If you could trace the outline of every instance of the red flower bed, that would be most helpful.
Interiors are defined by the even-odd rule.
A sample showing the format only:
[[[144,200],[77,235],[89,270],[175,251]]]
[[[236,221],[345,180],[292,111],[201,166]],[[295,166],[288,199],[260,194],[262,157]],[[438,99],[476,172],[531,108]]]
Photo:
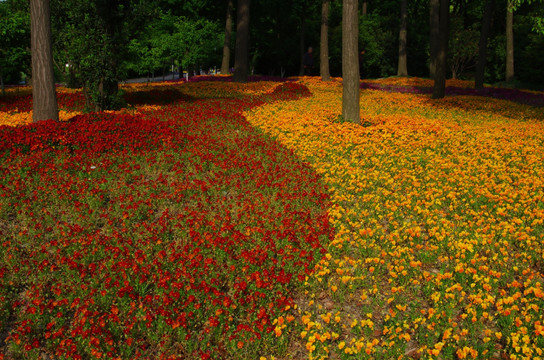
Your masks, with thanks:
[[[27,112],[32,110],[32,95],[30,94],[21,95],[15,94],[8,94],[8,95],[0,97],[0,111],[9,112],[17,111],[18,112]],[[57,91],[57,100],[59,108],[60,109],[71,111],[80,111],[84,109],[85,101],[83,94],[80,92],[65,92]]]
[[[3,350],[7,356],[37,358],[43,353],[55,358],[155,358],[172,356],[220,358],[238,353],[255,354],[261,346],[263,338],[273,338],[272,322],[292,301],[292,291],[311,270],[332,235],[326,211],[328,198],[317,174],[289,151],[252,128],[241,115],[242,109],[280,98],[285,99],[310,94],[302,85],[284,83],[272,94],[262,98],[200,100],[150,111],[141,117],[124,114],[90,114],[79,116],[67,123],[47,122],[14,128],[0,127],[0,232],[2,236],[0,275],[0,333],[10,332]]]

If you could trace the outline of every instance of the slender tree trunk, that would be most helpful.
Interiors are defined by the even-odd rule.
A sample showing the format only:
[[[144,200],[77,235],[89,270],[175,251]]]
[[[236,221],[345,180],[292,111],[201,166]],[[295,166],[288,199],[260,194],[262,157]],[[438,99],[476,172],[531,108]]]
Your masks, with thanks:
[[[514,80],[514,45],[513,22],[514,15],[513,10],[513,5],[511,0],[509,0],[508,3],[506,25],[506,75],[505,80],[509,82]]]
[[[407,0],[401,0],[400,28],[399,35],[399,50],[398,65],[398,69],[397,76],[408,76],[407,63]]]
[[[0,81],[1,93],[3,97],[5,94],[5,87],[3,79],[3,72],[1,66],[0,67]]]
[[[439,45],[439,30],[440,8],[440,0],[430,0],[430,50],[429,71],[430,71],[429,75],[431,79],[434,79],[436,71],[436,63]]]
[[[233,6],[233,0],[228,0],[227,9],[225,31],[223,53],[221,69],[221,74],[228,74],[230,67],[230,56],[231,48],[230,50],[232,28]]]
[[[300,61],[299,76],[301,76],[305,75],[304,61],[305,51],[305,15],[304,12],[301,16],[301,25],[299,43]]]
[[[342,21],[342,70],[343,82],[342,115],[345,120],[360,124],[359,83],[359,68],[358,45],[358,0],[343,0]]]
[[[446,67],[446,59],[448,50],[449,32],[449,16],[450,0],[440,0],[439,38],[439,46],[437,54],[433,93],[432,98],[436,99],[445,97]]]
[[[323,81],[330,81],[329,56],[328,34],[329,28],[329,18],[330,0],[323,0],[322,3],[321,35],[320,52],[320,74]]]
[[[244,83],[248,81],[249,73],[249,31],[250,9],[250,0],[238,0],[237,15],[236,47],[235,52],[235,62],[234,81]]]
[[[50,12],[50,0],[30,0],[31,30],[32,77],[33,99],[33,122],[50,119],[59,121],[54,77],[51,41]]]
[[[482,89],[484,84],[485,70],[486,63],[487,57],[487,42],[491,25],[492,14],[494,5],[494,0],[486,0],[485,4],[484,15],[483,17],[479,43],[478,59],[476,67],[475,82],[475,89]]]
[[[367,15],[368,9],[368,1],[363,1],[362,3],[361,12],[361,16],[364,17]]]

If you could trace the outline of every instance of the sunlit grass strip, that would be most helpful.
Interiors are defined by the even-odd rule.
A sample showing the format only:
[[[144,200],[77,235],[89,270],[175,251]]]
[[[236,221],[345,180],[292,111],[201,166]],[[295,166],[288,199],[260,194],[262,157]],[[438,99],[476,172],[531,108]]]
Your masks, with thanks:
[[[314,274],[307,279],[305,293],[299,300],[298,325],[286,329],[310,358],[492,358],[533,359],[541,356],[544,349],[544,244],[544,164],[544,130],[541,110],[496,99],[489,105],[475,97],[454,97],[436,102],[427,96],[366,91],[361,92],[361,116],[364,127],[336,121],[341,108],[341,88],[337,82],[329,83],[306,79],[314,97],[291,103],[270,104],[247,112],[249,121],[284,144],[315,167],[329,187],[333,205],[329,210],[330,220],[336,230],[336,237],[329,247],[327,258],[319,263]]]

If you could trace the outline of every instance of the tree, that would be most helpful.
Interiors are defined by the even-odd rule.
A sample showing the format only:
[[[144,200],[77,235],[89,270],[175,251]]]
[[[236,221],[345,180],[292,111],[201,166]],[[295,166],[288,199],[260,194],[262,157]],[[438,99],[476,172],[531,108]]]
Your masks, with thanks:
[[[494,0],[486,0],[485,3],[484,15],[483,17],[478,50],[478,59],[476,68],[475,81],[475,89],[482,89],[484,82],[485,69],[487,58],[487,44],[491,23],[494,4]]]
[[[446,59],[448,51],[449,31],[449,20],[450,0],[440,0],[439,24],[438,39],[438,45],[436,61],[436,65],[432,98],[436,99],[443,98],[445,95],[446,69],[447,65]]]
[[[216,35],[221,32],[218,24],[210,20],[201,18],[196,20],[188,19],[184,17],[177,17],[174,24],[174,31],[170,38],[170,53],[172,57],[180,61],[180,65],[184,68],[204,63],[208,59],[213,57],[214,49],[220,48],[220,38]]]
[[[50,0],[30,0],[31,43],[32,65],[33,115],[33,122],[50,119],[59,121],[54,76],[51,37],[50,8]]]
[[[509,82],[514,80],[514,44],[513,23],[514,13],[513,4],[512,0],[509,0],[507,4],[506,30],[506,71],[505,80]]]
[[[249,73],[249,32],[250,10],[250,0],[238,0],[237,15],[236,45],[235,54],[235,62],[234,81],[244,83],[248,81]]]
[[[400,26],[399,37],[399,44],[398,65],[397,76],[408,76],[407,63],[407,0],[401,0]]]
[[[457,15],[458,16],[452,16],[450,23],[450,36],[448,61],[450,70],[452,74],[452,78],[455,79],[462,75],[464,71],[475,66],[475,62],[478,55],[478,43],[480,35],[480,32],[475,24],[469,26],[461,16]]]
[[[329,24],[329,20],[330,0],[323,0],[322,3],[321,28],[320,47],[320,74],[323,81],[330,81],[329,58],[329,42],[328,38]]]
[[[430,0],[430,36],[430,50],[429,73],[430,79],[434,79],[436,71],[436,67],[437,57],[439,45],[439,31],[440,9],[440,0]]]
[[[232,29],[233,4],[233,0],[227,0],[227,9],[225,29],[225,33],[223,49],[223,54],[221,68],[221,74],[228,74],[230,70],[231,35]]]
[[[343,0],[342,19],[342,71],[343,83],[342,106],[342,115],[344,120],[360,124],[359,83],[359,68],[358,45],[358,0]]]
[[[64,62],[71,64],[78,84],[82,84],[88,110],[99,111],[113,109],[117,109],[123,106],[123,100],[118,91],[118,81],[123,61],[127,56],[131,39],[147,27],[140,25],[144,22],[138,15],[131,0],[118,0],[114,1],[96,0],[83,1],[77,0],[55,0],[56,33],[59,37],[57,53],[62,54]]]

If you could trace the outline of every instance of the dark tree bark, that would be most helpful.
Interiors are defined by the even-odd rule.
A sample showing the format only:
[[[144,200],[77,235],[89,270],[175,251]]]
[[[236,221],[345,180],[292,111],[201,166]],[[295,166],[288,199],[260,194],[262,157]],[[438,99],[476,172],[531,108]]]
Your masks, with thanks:
[[[440,0],[430,0],[430,44],[429,77],[432,79],[434,79],[436,71],[436,63],[439,45],[439,30],[440,8]]]
[[[329,28],[329,18],[330,0],[323,0],[322,3],[321,33],[320,44],[320,74],[323,81],[330,81],[329,56],[328,34]]]
[[[244,83],[248,81],[249,73],[249,31],[250,9],[250,0],[238,0],[237,7],[237,25],[236,38],[235,61],[234,81]]]
[[[365,17],[367,15],[368,7],[368,1],[363,1],[362,3],[361,12],[361,16]]]
[[[3,79],[3,73],[1,65],[0,68],[0,81],[1,93],[3,97],[5,94],[5,87]]]
[[[399,35],[399,48],[398,65],[398,69],[397,76],[408,76],[407,63],[407,0],[401,0],[400,28]]]
[[[305,75],[304,61],[305,51],[305,16],[304,12],[301,16],[301,25],[299,41],[300,66],[299,71],[299,76],[301,76]]]
[[[342,115],[344,120],[351,121],[360,125],[359,82],[359,67],[358,44],[358,0],[343,0],[342,21],[342,72],[343,80]]]
[[[53,67],[52,47],[50,19],[50,0],[30,0],[31,30],[32,77],[33,105],[33,121],[36,122],[43,120],[51,119],[59,121]]]
[[[491,22],[494,4],[494,0],[486,0],[485,5],[484,14],[482,22],[482,26],[480,35],[478,55],[478,59],[476,67],[475,82],[475,89],[482,89],[484,83],[485,69],[487,57],[487,42],[491,25]]]
[[[221,69],[221,74],[228,74],[230,69],[230,56],[231,48],[230,50],[232,28],[233,6],[233,0],[228,0],[227,9],[225,31],[223,53]]]
[[[514,15],[513,10],[513,5],[511,0],[509,0],[508,3],[506,25],[506,73],[505,80],[509,82],[514,80],[514,45],[513,22]]]
[[[445,87],[447,66],[446,59],[448,50],[449,32],[449,16],[450,0],[440,0],[439,38],[439,46],[436,61],[436,68],[432,98],[435,99],[443,98],[445,95]]]

